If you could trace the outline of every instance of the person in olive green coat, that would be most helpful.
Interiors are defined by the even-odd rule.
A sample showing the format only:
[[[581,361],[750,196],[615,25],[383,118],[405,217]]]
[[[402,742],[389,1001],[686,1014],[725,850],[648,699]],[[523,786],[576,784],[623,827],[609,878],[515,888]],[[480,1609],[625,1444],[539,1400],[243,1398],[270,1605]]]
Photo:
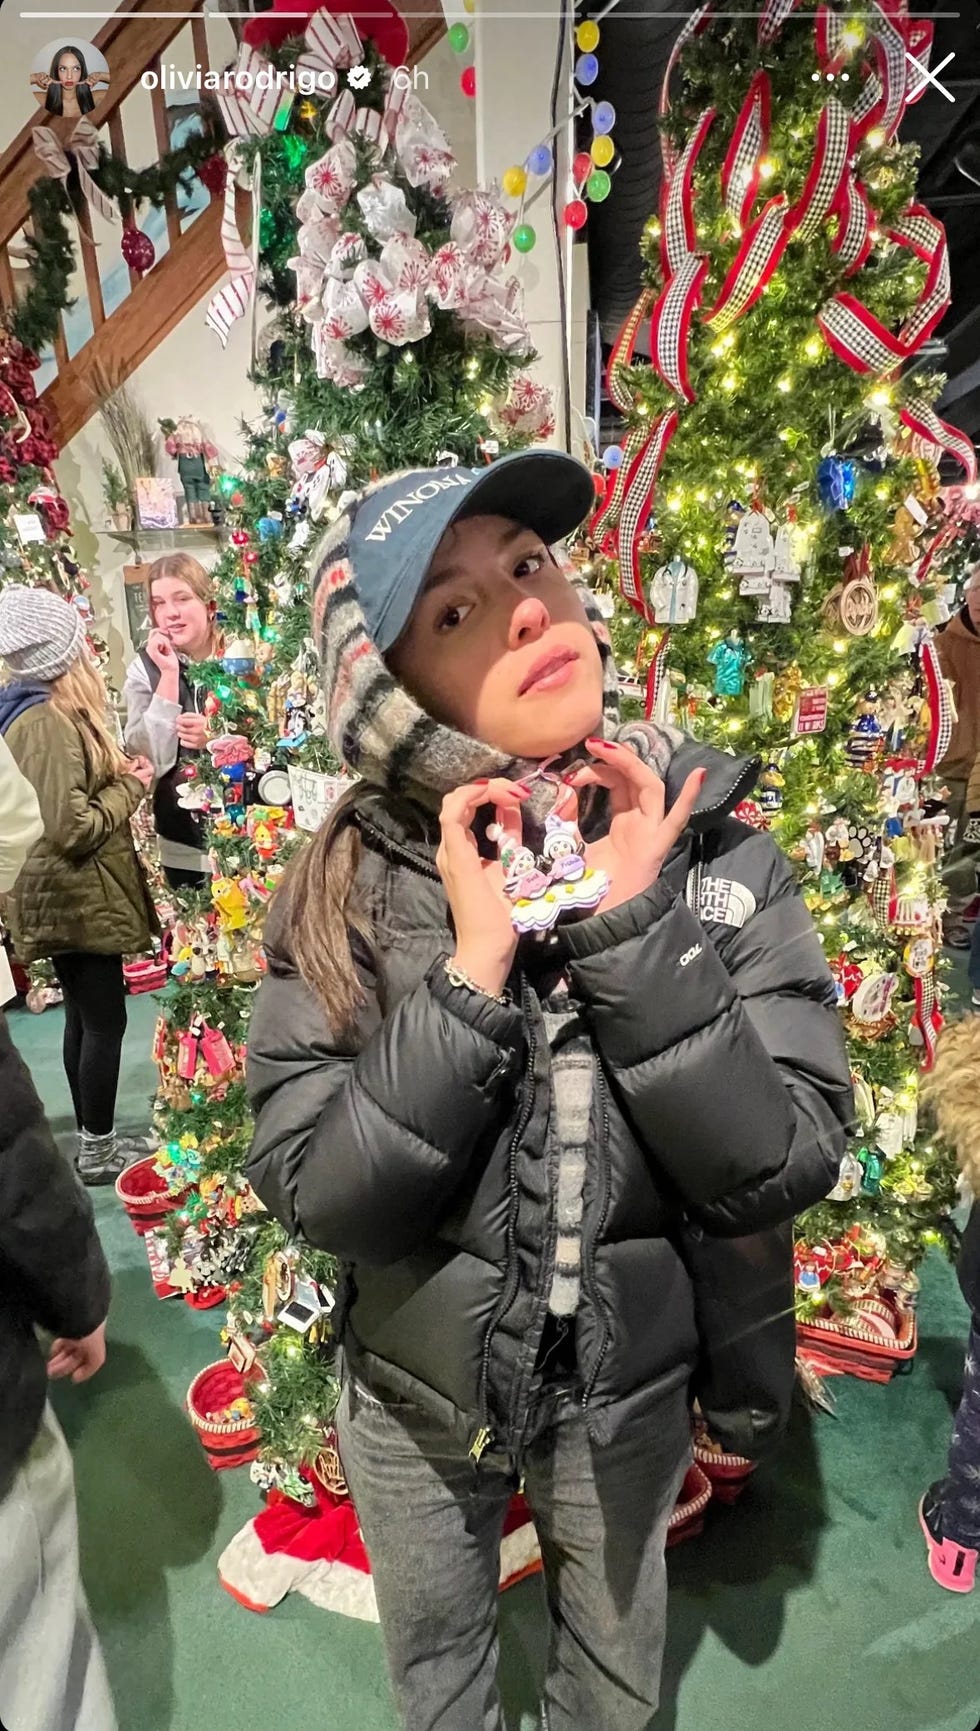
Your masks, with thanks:
[[[45,833],[33,846],[6,906],[16,952],[24,964],[50,957],[65,1000],[64,1060],[79,1131],[77,1170],[86,1184],[108,1183],[149,1144],[116,1137],[115,1106],[126,1012],[122,957],[148,949],[159,926],[128,821],[153,783],[153,770],[147,759],[125,759],[106,724],[107,696],[103,680],[87,654],[82,618],[71,605],[47,590],[9,586],[0,593],[0,654],[13,676],[0,690],[0,733],[37,795]]]

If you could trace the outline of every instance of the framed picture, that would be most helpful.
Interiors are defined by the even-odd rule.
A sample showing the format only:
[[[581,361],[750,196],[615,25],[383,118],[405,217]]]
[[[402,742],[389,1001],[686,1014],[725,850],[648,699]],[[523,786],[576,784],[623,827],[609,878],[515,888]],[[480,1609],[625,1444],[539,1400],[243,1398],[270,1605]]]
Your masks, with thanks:
[[[149,566],[142,564],[123,567],[125,601],[128,630],[133,647],[138,650],[145,646],[151,627],[151,623],[144,580]]]

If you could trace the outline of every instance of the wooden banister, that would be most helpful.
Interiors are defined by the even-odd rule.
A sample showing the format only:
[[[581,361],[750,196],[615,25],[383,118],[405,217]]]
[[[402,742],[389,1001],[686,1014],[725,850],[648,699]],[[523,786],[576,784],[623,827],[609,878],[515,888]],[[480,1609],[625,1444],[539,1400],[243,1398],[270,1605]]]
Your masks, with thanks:
[[[221,202],[209,205],[144,277],[138,278],[130,293],[76,355],[59,367],[58,375],[39,398],[54,426],[55,437],[64,446],[99,408],[98,381],[108,375],[122,383],[211,291],[226,270],[220,236]],[[249,231],[247,196],[243,195],[239,212],[239,227],[245,240]]]
[[[99,127],[111,119],[156,57],[161,54],[184,26],[188,13],[199,9],[204,0],[125,0],[126,15],[113,15],[94,38],[94,44],[103,53],[110,67],[110,85],[90,119]],[[39,177],[40,167],[34,148],[33,133],[37,127],[51,126],[64,144],[77,123],[70,118],[53,116],[40,109],[21,129],[0,159],[0,244],[9,241],[25,221],[30,188]]]
[[[212,202],[183,229],[175,196],[165,201],[168,249],[144,277],[130,268],[130,292],[107,318],[96,250],[91,244],[91,219],[87,209],[78,217],[80,263],[91,313],[92,335],[75,356],[69,357],[62,320],[52,343],[58,373],[40,396],[56,438],[65,446],[99,408],[99,382],[109,376],[122,383],[221,280],[227,270],[220,236],[221,202]],[[111,86],[92,115],[93,125],[105,126],[112,155],[125,159],[122,105],[146,70],[159,70],[161,54],[189,22],[195,58],[205,69],[209,62],[204,0],[122,0],[126,12],[112,16],[93,40],[109,63]],[[34,148],[33,131],[39,126],[51,126],[64,143],[77,122],[38,111],[0,157],[0,301],[13,304],[19,273],[11,269],[7,246],[29,220],[28,193],[42,171]],[[411,17],[409,65],[417,64],[446,31],[441,0],[416,0]],[[156,143],[161,156],[170,148],[171,113],[158,86],[151,98]],[[239,229],[247,245],[251,218],[250,198],[242,192],[238,196]]]

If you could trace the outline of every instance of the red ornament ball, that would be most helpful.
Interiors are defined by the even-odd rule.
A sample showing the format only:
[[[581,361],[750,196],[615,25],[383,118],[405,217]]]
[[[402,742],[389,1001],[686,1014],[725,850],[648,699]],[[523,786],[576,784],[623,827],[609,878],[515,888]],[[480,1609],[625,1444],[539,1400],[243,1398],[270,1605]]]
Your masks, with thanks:
[[[460,84],[463,94],[470,98],[475,98],[476,92],[476,74],[475,67],[469,66],[464,69],[460,79]]]
[[[200,165],[197,176],[214,199],[220,198],[224,194],[228,170],[227,162],[221,153],[215,153]]]
[[[232,531],[231,538],[233,544],[237,547],[248,547],[249,539],[248,531],[238,528]]]
[[[592,172],[594,165],[590,152],[579,151],[573,158],[572,173],[576,185],[581,185]]]
[[[573,199],[564,208],[564,220],[567,226],[575,231],[579,230],[585,225],[588,215],[587,205],[580,199]]]
[[[249,549],[242,553],[242,563],[248,567],[253,566],[259,561],[259,555],[257,551],[253,549]]]
[[[134,270],[143,274],[152,267],[156,257],[154,244],[148,235],[137,229],[126,229],[122,237],[121,250],[125,262]]]

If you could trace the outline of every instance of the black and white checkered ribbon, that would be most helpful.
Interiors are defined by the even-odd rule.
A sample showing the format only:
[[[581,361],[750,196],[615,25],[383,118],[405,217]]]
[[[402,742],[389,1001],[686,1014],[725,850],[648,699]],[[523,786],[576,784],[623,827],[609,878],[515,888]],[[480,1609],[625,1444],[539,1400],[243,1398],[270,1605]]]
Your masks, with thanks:
[[[801,0],[767,0],[759,15],[758,40],[760,44],[767,45],[774,41],[785,22],[796,8]]]
[[[589,537],[598,543],[618,525],[631,471],[648,435],[646,428],[637,428],[631,432],[624,445],[622,457],[613,486],[608,498],[595,514],[589,525]]]
[[[746,232],[714,306],[705,316],[705,322],[714,330],[723,332],[748,310],[761,293],[777,267],[789,237],[787,222],[788,201],[784,193],[770,200]]]
[[[620,586],[623,596],[643,618],[649,620],[651,615],[643,590],[639,559],[639,541],[651,509],[653,493],[663,455],[678,424],[677,410],[661,416],[653,426],[637,460],[632,464],[626,487],[618,531]]]
[[[850,149],[851,119],[840,102],[832,96],[825,105],[818,119],[814,158],[802,195],[789,217],[789,228],[803,240],[811,239],[819,230],[838,198],[842,177],[846,171]]]
[[[771,116],[771,82],[767,70],[761,69],[755,73],[737,122],[721,173],[723,199],[730,217],[741,228],[748,222],[758,191],[761,177],[760,166],[768,148]]]
[[[692,37],[705,29],[713,12],[710,4],[704,4],[691,14],[675,41],[665,71],[661,87],[659,106],[659,116],[662,121],[670,111],[670,83],[685,47]],[[661,152],[665,179],[674,173],[677,161],[678,153],[661,127]]]
[[[698,157],[715,118],[716,110],[710,107],[702,112],[673,172],[666,183],[666,196],[663,202],[663,228],[661,245],[665,279],[680,268],[695,250],[696,230],[693,193],[693,176]]]
[[[842,179],[836,207],[837,230],[831,241],[832,249],[846,266],[845,275],[852,275],[862,268],[872,250],[874,223],[872,210],[862,187],[849,168]]]
[[[857,298],[844,290],[827,303],[818,316],[818,324],[835,355],[858,372],[889,373],[914,354],[939,323],[950,303],[950,285],[947,244],[943,225],[922,206],[910,206],[889,231],[889,238],[896,244],[907,248],[929,267],[926,283],[917,305],[899,334],[894,334]]]
[[[972,441],[958,429],[941,419],[933,408],[919,399],[912,399],[900,411],[900,421],[912,433],[914,453],[937,463],[942,456],[947,455],[958,461],[965,473],[967,484],[971,486],[977,477],[977,456]]]
[[[700,301],[703,285],[709,269],[709,260],[691,253],[673,276],[656,304],[651,317],[651,357],[661,377],[668,386],[687,401],[694,401],[694,394],[690,385],[688,365],[688,340],[693,314]]]

